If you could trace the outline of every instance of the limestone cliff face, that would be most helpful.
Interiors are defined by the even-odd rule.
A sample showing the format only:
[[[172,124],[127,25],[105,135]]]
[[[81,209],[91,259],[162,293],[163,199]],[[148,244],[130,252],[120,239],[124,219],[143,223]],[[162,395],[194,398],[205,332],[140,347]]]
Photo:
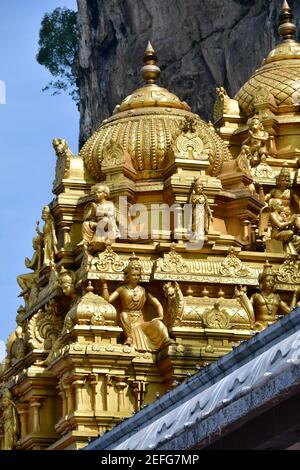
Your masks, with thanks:
[[[160,83],[189,103],[193,111],[206,120],[211,117],[216,86],[224,86],[232,97],[250,76],[278,41],[277,24],[282,0],[111,0],[78,0],[78,19],[81,36],[79,59],[79,85],[81,97],[80,108],[81,121],[80,126],[80,139],[81,145],[100,124],[103,119],[109,116],[120,101],[141,83],[139,71],[147,42],[150,39],[159,57],[159,62],[162,72]],[[295,16],[299,39],[300,25],[300,0],[289,0]]]

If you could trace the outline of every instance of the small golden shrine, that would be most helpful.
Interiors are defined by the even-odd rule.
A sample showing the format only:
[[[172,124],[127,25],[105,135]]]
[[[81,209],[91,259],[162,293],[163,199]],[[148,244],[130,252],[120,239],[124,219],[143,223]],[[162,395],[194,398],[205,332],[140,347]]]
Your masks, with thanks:
[[[17,277],[24,303],[17,312],[16,328],[7,341],[7,355],[1,370],[0,439],[1,449],[78,449],[171,389],[194,373],[277,320],[278,316],[288,314],[297,303],[300,290],[300,174],[300,44],[294,41],[295,28],[287,1],[282,6],[279,29],[282,39],[236,96],[231,99],[224,88],[218,88],[214,112],[214,123],[206,123],[175,95],[157,84],[160,73],[155,52],[149,42],[141,71],[146,84],[123,100],[84,145],[77,156],[72,153],[64,139],[54,139],[53,144],[57,159],[52,202],[42,210],[42,226],[37,224],[32,257],[25,260],[27,272]]]

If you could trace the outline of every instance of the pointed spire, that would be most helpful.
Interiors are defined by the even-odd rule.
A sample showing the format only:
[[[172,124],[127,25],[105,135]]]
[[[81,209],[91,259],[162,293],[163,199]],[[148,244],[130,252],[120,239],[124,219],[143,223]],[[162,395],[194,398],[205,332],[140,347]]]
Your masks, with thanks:
[[[144,65],[141,69],[142,74],[143,78],[147,81],[148,84],[155,84],[160,75],[160,69],[157,65],[157,56],[154,49],[153,48],[150,41],[148,41],[147,47],[145,51],[144,61],[146,65]]]
[[[291,9],[288,4],[287,0],[284,0],[281,9],[279,25],[279,32],[282,37],[283,41],[284,42],[294,40],[294,35],[296,30],[296,26],[293,22],[293,14]]]

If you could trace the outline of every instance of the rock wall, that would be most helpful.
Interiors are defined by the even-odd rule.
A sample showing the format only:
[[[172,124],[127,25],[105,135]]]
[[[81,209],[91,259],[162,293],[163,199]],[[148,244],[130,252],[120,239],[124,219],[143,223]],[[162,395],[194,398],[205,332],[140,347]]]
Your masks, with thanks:
[[[193,110],[206,120],[211,118],[216,86],[224,86],[232,97],[260,64],[263,59],[279,40],[277,29],[280,9],[283,0],[117,0],[78,0],[78,18],[80,33],[79,71],[80,105],[80,145],[98,128],[102,120],[110,116],[115,106],[119,102],[142,82],[139,72],[148,38],[150,39],[158,55],[162,73],[160,83],[189,103]],[[299,39],[300,31],[300,0],[289,0],[290,6],[293,10],[298,28],[297,33]]]

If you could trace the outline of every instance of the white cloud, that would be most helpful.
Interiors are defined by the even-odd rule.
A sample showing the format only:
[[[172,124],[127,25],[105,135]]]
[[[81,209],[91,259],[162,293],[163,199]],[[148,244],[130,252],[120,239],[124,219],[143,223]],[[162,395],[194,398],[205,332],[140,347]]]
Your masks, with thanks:
[[[5,358],[6,354],[6,343],[4,341],[0,340],[0,363]]]

